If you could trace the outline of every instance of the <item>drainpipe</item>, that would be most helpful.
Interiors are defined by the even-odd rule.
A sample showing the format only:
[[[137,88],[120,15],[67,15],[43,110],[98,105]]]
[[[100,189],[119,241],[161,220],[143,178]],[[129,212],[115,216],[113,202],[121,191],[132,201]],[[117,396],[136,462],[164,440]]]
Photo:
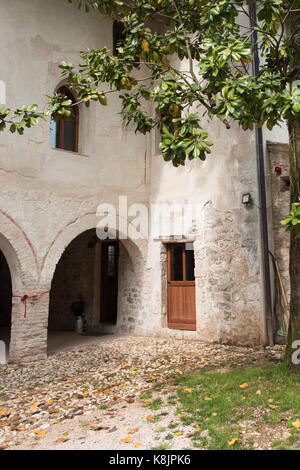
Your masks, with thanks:
[[[271,280],[270,272],[269,257],[268,225],[267,216],[266,198],[265,177],[263,139],[262,128],[255,125],[256,144],[257,164],[259,190],[261,239],[263,260],[262,261],[263,278],[265,299],[265,314],[267,330],[268,342],[270,346],[274,346],[274,336],[272,316]],[[255,29],[252,34],[253,52],[253,69],[255,77],[257,77],[259,72],[259,56],[257,44],[257,32]],[[252,26],[257,22],[256,11],[256,6],[254,2],[249,5],[249,10]]]

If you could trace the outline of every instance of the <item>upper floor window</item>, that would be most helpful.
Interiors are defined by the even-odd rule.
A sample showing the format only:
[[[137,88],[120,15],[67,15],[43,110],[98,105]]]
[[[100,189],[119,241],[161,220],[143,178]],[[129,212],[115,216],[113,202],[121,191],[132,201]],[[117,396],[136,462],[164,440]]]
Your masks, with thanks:
[[[115,56],[119,55],[117,50],[119,47],[123,47],[125,46],[126,38],[126,32],[125,27],[123,23],[118,21],[114,21],[113,24],[113,55]],[[134,67],[138,68],[140,64],[140,60],[138,56],[135,57],[135,62],[133,63]]]
[[[78,140],[79,118],[79,114],[78,105],[72,107],[72,114],[68,120],[55,120],[52,116],[50,124],[50,145],[52,148],[56,148],[69,151],[78,152]],[[68,88],[62,85],[56,92],[66,96],[74,102],[76,101],[74,97]]]
[[[117,48],[119,47],[123,47],[126,39],[126,34],[124,30],[125,26],[124,28],[124,24],[118,21],[114,21],[113,24],[113,55],[116,56],[117,54]]]

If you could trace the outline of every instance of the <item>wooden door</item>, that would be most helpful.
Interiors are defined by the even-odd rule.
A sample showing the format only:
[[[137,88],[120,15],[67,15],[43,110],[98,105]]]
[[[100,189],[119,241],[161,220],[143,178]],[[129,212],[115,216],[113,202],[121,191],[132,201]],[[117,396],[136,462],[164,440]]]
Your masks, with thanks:
[[[196,330],[196,318],[195,295],[194,260],[194,252],[192,243],[179,243],[177,244],[169,244],[167,247],[167,266],[168,288],[168,328],[188,330]]]
[[[116,323],[117,317],[118,286],[118,264],[119,246],[117,241],[102,242],[101,261],[101,310],[100,319],[101,323]]]

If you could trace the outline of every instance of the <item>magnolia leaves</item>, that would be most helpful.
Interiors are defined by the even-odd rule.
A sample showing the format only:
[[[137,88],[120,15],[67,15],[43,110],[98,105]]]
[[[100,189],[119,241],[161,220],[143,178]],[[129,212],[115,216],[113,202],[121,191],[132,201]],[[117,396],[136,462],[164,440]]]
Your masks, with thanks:
[[[282,221],[281,222],[282,225],[286,225],[286,231],[290,231],[295,228],[297,232],[297,237],[300,238],[300,203],[298,202],[294,202],[296,203],[292,203],[291,208],[290,214]]]
[[[8,125],[11,133],[15,133],[17,131],[20,136],[24,134],[25,127],[30,128],[38,124],[39,119],[44,119],[44,114],[38,111],[38,106],[35,104],[27,107],[25,106],[19,109],[13,110],[4,107],[0,108],[0,131],[4,131]]]
[[[162,141],[159,146],[160,149],[163,153],[163,157],[165,161],[172,161],[174,166],[185,165],[186,156],[190,160],[197,158],[204,160],[206,159],[206,155],[212,151],[208,148],[214,144],[207,140],[208,133],[200,130],[199,117],[195,114],[190,114],[185,120],[177,119],[173,119],[174,127],[172,134],[166,125],[163,126],[162,131]]]

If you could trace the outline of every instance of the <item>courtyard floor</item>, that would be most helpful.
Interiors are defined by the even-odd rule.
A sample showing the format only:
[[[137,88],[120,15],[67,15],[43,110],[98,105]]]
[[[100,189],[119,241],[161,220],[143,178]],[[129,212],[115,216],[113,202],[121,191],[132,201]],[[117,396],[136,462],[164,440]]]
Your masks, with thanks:
[[[177,379],[196,372],[223,372],[228,370],[262,366],[279,362],[283,351],[283,346],[250,348],[153,337],[107,335],[96,339],[93,344],[87,344],[52,354],[44,361],[15,365],[0,365],[0,449],[152,449],[156,448],[181,449],[193,448],[192,437],[195,431],[195,423],[181,421],[180,430],[176,429],[178,420],[183,416],[178,409],[174,395]]]

